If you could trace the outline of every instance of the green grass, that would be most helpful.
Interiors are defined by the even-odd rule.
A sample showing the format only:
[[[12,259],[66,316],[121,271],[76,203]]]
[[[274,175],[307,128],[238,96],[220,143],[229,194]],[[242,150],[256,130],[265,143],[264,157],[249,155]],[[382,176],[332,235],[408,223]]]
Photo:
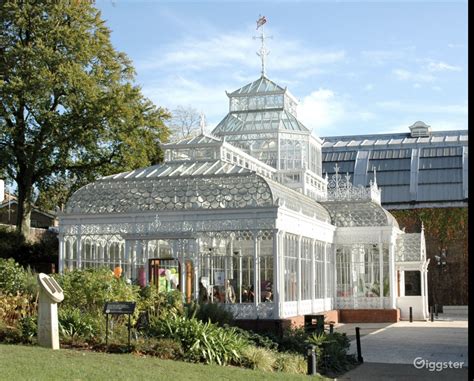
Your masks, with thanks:
[[[281,373],[275,373],[255,371],[234,367],[225,367],[209,365],[193,364],[177,361],[163,360],[150,357],[140,357],[130,354],[110,354],[63,349],[55,351],[35,346],[13,345],[0,344],[0,380],[105,380],[152,380],[177,381],[184,380],[188,381],[239,380],[251,381],[266,380],[270,381],[287,380],[323,380],[319,378]]]

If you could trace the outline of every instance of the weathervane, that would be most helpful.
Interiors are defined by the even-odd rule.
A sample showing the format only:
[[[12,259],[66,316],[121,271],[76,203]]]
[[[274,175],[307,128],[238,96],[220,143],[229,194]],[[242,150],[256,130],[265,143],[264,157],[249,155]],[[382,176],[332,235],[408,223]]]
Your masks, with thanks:
[[[272,36],[265,36],[264,29],[264,25],[267,21],[265,17],[266,16],[263,16],[259,15],[259,19],[257,21],[257,31],[261,26],[261,32],[260,36],[254,36],[253,39],[260,39],[261,41],[261,45],[260,50],[256,53],[261,59],[261,63],[262,67],[261,72],[262,76],[265,76],[265,63],[266,57],[270,52],[270,51],[266,49],[265,42],[266,38],[272,38]]]

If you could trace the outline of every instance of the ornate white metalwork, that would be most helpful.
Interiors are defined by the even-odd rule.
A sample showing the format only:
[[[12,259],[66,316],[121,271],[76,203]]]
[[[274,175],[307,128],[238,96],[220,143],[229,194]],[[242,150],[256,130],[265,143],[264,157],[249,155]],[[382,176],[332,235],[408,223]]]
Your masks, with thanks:
[[[336,297],[336,309],[378,309],[382,308],[384,309],[391,308],[390,301],[390,297],[382,297],[382,307],[380,301],[381,297]]]
[[[361,185],[357,186],[353,186],[351,180],[351,176],[347,173],[344,177],[339,174],[339,168],[336,162],[335,173],[328,181],[327,190],[328,190],[327,199],[329,201],[371,201],[380,205],[381,201],[381,190],[378,188],[375,175],[375,168],[374,171],[374,183],[370,182],[370,186],[366,188]]]
[[[400,234],[397,238],[396,244],[395,261],[398,262],[424,262],[422,247],[422,240],[421,233],[416,233],[408,234]]]

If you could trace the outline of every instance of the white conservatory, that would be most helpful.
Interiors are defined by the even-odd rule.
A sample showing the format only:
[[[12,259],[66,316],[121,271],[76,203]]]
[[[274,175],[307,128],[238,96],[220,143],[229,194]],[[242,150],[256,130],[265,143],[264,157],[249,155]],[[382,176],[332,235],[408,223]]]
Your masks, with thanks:
[[[336,174],[330,178],[322,174],[321,143],[296,117],[297,100],[286,90],[263,75],[259,79],[227,95],[230,102],[229,113],[212,132],[165,146],[165,163],[101,178],[77,191],[69,200],[64,213],[60,215],[60,249],[59,270],[104,266],[122,268],[124,276],[143,285],[152,284],[164,291],[179,288],[188,301],[196,299],[219,303],[232,310],[236,319],[280,319],[335,310],[394,310],[400,307],[402,319],[407,316],[409,307],[413,307],[415,318],[428,318],[427,293],[427,265],[423,234],[404,234],[392,215],[380,205],[380,190],[375,181],[369,188],[353,187],[349,175]],[[410,278],[416,286],[406,290],[404,278]],[[228,298],[232,287],[234,296]]]

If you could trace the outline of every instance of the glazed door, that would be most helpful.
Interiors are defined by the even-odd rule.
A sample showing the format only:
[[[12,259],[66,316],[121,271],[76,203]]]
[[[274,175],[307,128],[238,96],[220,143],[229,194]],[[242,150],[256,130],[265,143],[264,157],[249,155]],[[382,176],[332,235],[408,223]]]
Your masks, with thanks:
[[[180,283],[181,265],[177,259],[155,259],[149,259],[149,283],[158,289],[159,292],[168,292],[180,289]],[[191,298],[193,285],[193,270],[191,261],[186,261],[185,268],[185,286],[184,291],[187,303],[191,302]]]

